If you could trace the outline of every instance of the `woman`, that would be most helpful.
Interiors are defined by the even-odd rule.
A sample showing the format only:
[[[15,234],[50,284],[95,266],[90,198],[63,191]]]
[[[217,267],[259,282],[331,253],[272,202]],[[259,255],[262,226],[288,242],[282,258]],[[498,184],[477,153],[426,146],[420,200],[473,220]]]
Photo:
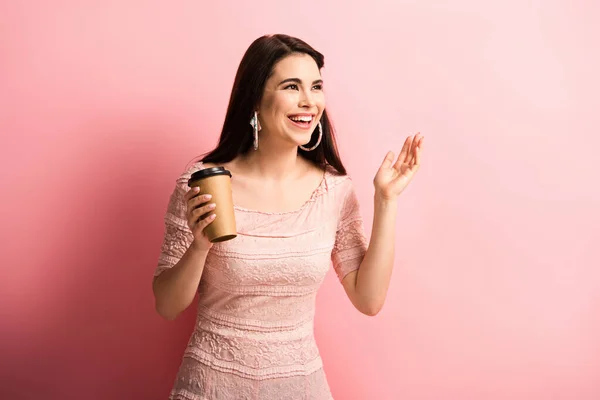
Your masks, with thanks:
[[[423,139],[420,135],[407,138],[398,159],[390,151],[375,176],[374,215],[371,239],[367,242],[354,188],[337,153],[332,125],[327,114],[320,71],[324,63],[323,56],[303,41],[284,35],[259,37],[247,50],[238,69],[218,146],[179,177],[165,217],[166,231],[153,286],[158,314],[172,320],[191,304],[197,291],[199,295],[197,320],[171,393],[171,399],[332,399],[313,334],[314,303],[317,290],[332,263],[351,303],[362,313],[373,316],[382,308],[392,272],[397,199],[417,170]],[[232,187],[238,235],[234,240],[211,244],[202,231],[220,214],[208,198],[187,187],[187,181],[194,171],[214,165],[224,166],[232,172]]]

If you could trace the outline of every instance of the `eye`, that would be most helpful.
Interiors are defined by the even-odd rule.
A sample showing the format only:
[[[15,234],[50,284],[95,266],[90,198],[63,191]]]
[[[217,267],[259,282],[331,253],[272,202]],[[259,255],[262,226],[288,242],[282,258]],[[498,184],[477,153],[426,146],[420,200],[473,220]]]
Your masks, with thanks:
[[[317,90],[321,90],[323,89],[323,85],[322,84],[318,84],[312,87],[314,88],[312,89]]]
[[[295,84],[291,84],[287,86],[283,89],[285,89],[288,90],[286,89],[298,90],[298,86]]]

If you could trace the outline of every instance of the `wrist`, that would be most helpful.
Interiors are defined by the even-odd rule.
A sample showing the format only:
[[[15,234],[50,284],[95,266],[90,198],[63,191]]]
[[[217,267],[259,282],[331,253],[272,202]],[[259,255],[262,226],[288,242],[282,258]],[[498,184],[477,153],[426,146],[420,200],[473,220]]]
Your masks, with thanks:
[[[384,207],[384,208],[393,207],[395,208],[397,205],[397,197],[387,197],[382,195],[378,193],[375,193],[374,198],[374,202],[375,206]]]
[[[194,239],[190,245],[189,250],[195,254],[200,255],[204,255],[204,256],[208,254],[208,252],[212,246],[212,243],[208,242],[208,247],[206,243],[202,243]]]

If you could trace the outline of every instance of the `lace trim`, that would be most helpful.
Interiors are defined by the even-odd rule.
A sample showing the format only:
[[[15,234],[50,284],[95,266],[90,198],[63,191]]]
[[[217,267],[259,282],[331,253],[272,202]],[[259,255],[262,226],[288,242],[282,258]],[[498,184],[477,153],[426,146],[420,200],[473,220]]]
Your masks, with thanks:
[[[299,297],[308,295],[314,293],[320,286],[320,281],[310,285],[295,286],[283,285],[274,286],[276,285],[243,285],[234,283],[228,284],[222,282],[215,279],[207,278],[206,277],[211,275],[215,276],[219,273],[215,271],[208,272],[211,270],[205,268],[202,279],[207,279],[207,284],[209,284],[215,288],[230,295],[244,295],[267,296],[279,297],[284,296],[290,296]]]
[[[367,250],[368,246],[368,241],[365,235],[358,199],[353,187],[350,187],[348,191],[341,211],[340,220],[336,234],[336,239],[332,254],[332,259],[335,271],[340,281],[349,273],[358,269]]]
[[[286,248],[279,247],[275,249],[273,253],[259,252],[250,253],[233,250],[226,248],[222,243],[218,243],[212,247],[211,252],[214,256],[244,260],[269,260],[286,259],[292,257],[307,257],[319,255],[330,252],[331,248],[329,244],[313,248],[302,249]]]
[[[274,350],[274,343],[247,343],[241,344],[237,341],[204,332],[192,339],[193,345],[186,350],[184,355],[195,359],[216,371],[232,374],[240,377],[257,380],[265,380],[284,377],[303,376],[314,372],[323,367],[322,361],[317,348],[308,341],[282,343]]]
[[[358,219],[344,225],[338,232],[336,241],[332,254],[332,258],[334,269],[340,281],[349,273],[358,269],[367,251],[368,243],[363,231],[363,225],[362,220]]]
[[[166,211],[164,218],[165,230],[157,267],[154,272],[154,276],[160,275],[163,271],[172,267],[179,261],[190,245],[193,240],[193,235],[188,226],[185,218],[186,214],[186,206],[184,200],[184,196],[187,191],[187,180],[183,183],[181,177],[177,181],[177,183],[170,196]]]
[[[302,337],[311,334],[313,330],[314,309],[310,307],[309,311],[304,315],[294,319],[293,325],[286,321],[279,320],[273,321],[269,321],[236,317],[217,312],[212,309],[199,304],[197,314],[199,318],[198,327],[208,321],[216,328],[212,328],[221,330],[223,326],[241,331],[252,331],[266,333],[275,333],[289,336],[291,331],[295,335]],[[268,310],[271,314],[277,310],[271,309]],[[202,329],[208,329],[204,324]],[[203,318],[205,321],[200,322]]]
[[[263,259],[220,257],[210,253],[207,262],[203,277],[212,286],[224,292],[235,295],[270,296],[302,296],[309,295],[317,291],[324,278],[331,266],[331,254],[332,244],[329,250],[301,257],[281,257],[274,259]]]
[[[192,355],[184,357],[173,389],[170,398],[172,400],[298,400],[332,400],[331,393],[322,367],[313,372],[287,377],[280,377],[260,380],[241,377],[233,374],[216,371]]]
[[[186,231],[172,224],[166,224],[165,232],[157,267],[153,276],[157,276],[165,270],[173,267],[181,258],[187,250],[193,239],[193,235],[190,230]]]

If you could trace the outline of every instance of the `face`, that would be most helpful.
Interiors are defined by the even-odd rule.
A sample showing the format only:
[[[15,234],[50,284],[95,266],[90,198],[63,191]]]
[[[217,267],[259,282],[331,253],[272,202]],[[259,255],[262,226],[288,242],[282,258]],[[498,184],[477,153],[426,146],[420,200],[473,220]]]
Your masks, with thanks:
[[[294,146],[305,145],[310,141],[312,133],[321,117],[325,107],[325,97],[323,91],[323,84],[319,69],[313,58],[305,54],[295,54],[286,57],[278,62],[275,66],[272,76],[267,80],[261,103],[258,109],[258,115],[264,139],[271,140],[277,140]]]

